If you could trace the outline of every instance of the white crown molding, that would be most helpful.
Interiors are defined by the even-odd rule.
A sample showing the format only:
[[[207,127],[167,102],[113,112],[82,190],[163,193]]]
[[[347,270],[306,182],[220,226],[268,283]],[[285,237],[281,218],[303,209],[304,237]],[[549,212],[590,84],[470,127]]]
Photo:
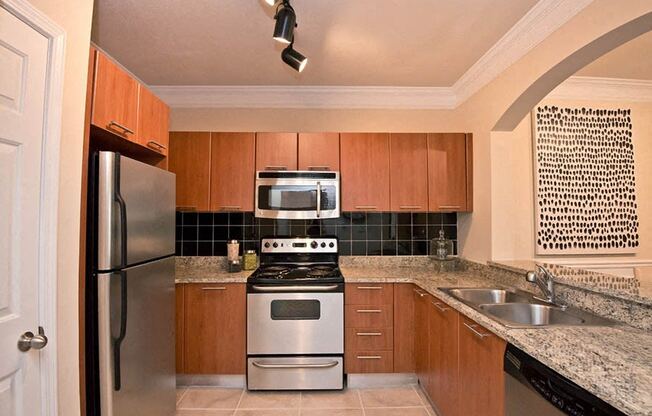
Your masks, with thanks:
[[[469,98],[592,2],[594,0],[541,0],[530,10],[451,87],[398,87],[290,86],[151,86],[152,90],[164,101],[173,108],[295,108],[318,109],[454,109]]]
[[[451,109],[455,107],[456,99],[450,88],[424,87],[354,87],[332,86],[169,86],[154,86],[150,88],[164,101],[173,108],[294,108],[317,109],[335,108],[348,109]]]
[[[574,76],[562,83],[549,94],[546,99],[577,100],[608,101],[641,102],[652,102],[652,81],[648,80],[623,79],[613,78],[584,77]]]
[[[514,63],[524,56],[531,50],[594,1],[592,0],[541,0],[531,9],[497,42],[472,66],[455,83],[452,88],[457,98],[458,105],[465,101]]]

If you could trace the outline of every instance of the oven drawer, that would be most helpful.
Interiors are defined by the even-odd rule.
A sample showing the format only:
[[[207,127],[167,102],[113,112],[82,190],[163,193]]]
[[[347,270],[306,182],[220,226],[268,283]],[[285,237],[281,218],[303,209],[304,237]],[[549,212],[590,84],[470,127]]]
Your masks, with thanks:
[[[393,284],[358,283],[360,284],[349,283],[345,285],[345,297],[347,305],[384,305],[393,304]]]
[[[346,305],[345,310],[345,315],[346,327],[380,328],[393,326],[393,305],[390,304],[386,305]]]
[[[248,293],[247,298],[247,354],[280,354],[343,354],[344,343],[343,293]]]
[[[341,356],[322,356],[318,357],[267,357],[261,358],[249,357],[247,361],[248,366],[247,385],[248,390],[326,390],[343,389],[343,360]]]
[[[393,351],[347,351],[345,356],[346,364],[346,373],[393,373]]]
[[[346,328],[346,351],[373,350],[393,350],[393,327],[387,327],[385,328]]]

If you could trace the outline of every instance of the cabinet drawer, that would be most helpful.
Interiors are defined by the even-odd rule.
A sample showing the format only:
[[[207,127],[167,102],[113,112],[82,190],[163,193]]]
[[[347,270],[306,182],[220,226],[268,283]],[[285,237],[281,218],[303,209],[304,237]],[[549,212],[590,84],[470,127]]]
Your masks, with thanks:
[[[381,328],[393,326],[393,304],[383,305],[371,305],[347,305],[345,309],[345,317],[346,327]]]
[[[345,342],[347,351],[372,350],[393,350],[393,327],[387,327],[385,328],[347,328]]]
[[[393,303],[393,284],[383,284],[365,283],[355,284],[351,283],[345,285],[345,304],[356,305],[385,305]]]
[[[345,365],[346,373],[389,373],[393,372],[393,355],[392,351],[348,351],[345,355]]]

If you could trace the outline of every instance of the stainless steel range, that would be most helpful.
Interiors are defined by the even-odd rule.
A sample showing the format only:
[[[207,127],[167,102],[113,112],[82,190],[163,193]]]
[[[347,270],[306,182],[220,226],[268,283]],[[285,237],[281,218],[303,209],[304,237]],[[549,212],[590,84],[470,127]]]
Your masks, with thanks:
[[[280,237],[262,239],[260,266],[247,280],[247,385],[249,390],[326,390],[343,388],[344,315],[344,279],[338,267],[338,238],[296,238]]]

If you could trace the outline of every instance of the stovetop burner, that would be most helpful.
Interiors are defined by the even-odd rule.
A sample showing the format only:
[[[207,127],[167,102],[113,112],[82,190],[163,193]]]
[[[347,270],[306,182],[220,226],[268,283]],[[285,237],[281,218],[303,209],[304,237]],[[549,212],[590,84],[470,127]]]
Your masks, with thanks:
[[[341,274],[336,264],[328,265],[319,264],[317,265],[304,265],[260,266],[251,276],[249,280],[254,282],[271,281],[293,281],[304,280],[334,281],[341,278]]]

